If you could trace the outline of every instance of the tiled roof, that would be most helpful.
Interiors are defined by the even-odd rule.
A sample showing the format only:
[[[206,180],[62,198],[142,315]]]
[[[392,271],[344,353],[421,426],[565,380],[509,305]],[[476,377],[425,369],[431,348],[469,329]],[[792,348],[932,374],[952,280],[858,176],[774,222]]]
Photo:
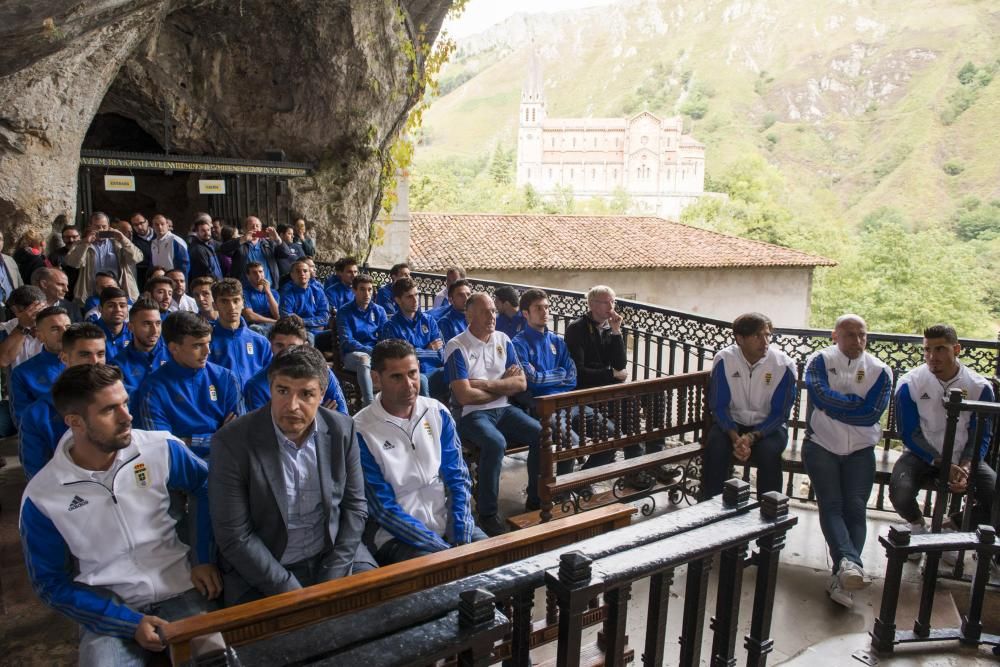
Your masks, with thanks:
[[[459,214],[411,213],[410,262],[420,271],[441,271],[454,263],[470,270],[497,270],[530,269],[549,270],[670,269],[742,267],[811,267],[836,265],[832,260],[770,244],[714,232],[653,217],[628,216]]]

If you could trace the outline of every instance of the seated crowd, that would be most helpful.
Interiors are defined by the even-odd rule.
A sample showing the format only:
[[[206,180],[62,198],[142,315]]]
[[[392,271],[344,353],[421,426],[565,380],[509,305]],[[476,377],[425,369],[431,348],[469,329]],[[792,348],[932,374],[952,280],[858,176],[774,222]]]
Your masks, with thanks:
[[[157,627],[220,604],[239,604],[505,533],[509,529],[498,502],[502,458],[513,444],[528,447],[525,511],[537,510],[541,431],[536,404],[545,395],[627,382],[625,336],[613,289],[600,285],[587,292],[588,312],[569,324],[564,338],[549,330],[549,296],[542,290],[476,292],[460,267],[451,268],[433,309],[423,310],[408,264],[397,264],[380,290],[351,257],[339,260],[326,284],[318,282],[306,225],[267,230],[254,216],[227,242],[212,217],[199,213],[186,240],[174,234],[166,216],[132,215],[130,236],[96,212],[87,231],[61,234],[68,247],[59,265],[36,267],[28,284],[2,284],[11,318],[0,326],[0,365],[10,367],[11,415],[19,430],[21,461],[29,481],[23,497],[20,526],[29,573],[39,597],[81,624],[80,664],[141,664],[149,651],[163,650]],[[805,384],[810,407],[802,455],[817,498],[821,526],[834,563],[827,593],[838,604],[852,605],[852,592],[871,583],[861,560],[882,415],[891,400],[892,372],[868,352],[865,320],[848,313],[837,320],[830,345],[806,361]],[[704,496],[718,495],[737,461],[757,466],[757,493],[780,490],[789,416],[797,391],[795,362],[770,343],[772,324],[766,316],[751,312],[733,321],[734,343],[715,355],[708,395],[713,418],[704,456]],[[991,384],[957,361],[961,348],[954,328],[939,324],[924,331],[925,364],[902,377],[895,395],[904,452],[894,467],[889,494],[894,506],[915,532],[925,529],[916,493],[943,465],[951,468],[952,490],[959,492],[974,478],[976,521],[988,521],[996,473],[983,461],[991,429],[977,442],[975,419],[964,413],[952,462],[940,461],[945,421],[941,398],[954,387],[979,400],[994,400]],[[323,352],[333,354],[356,386],[363,408],[351,417],[343,391]],[[640,491],[674,480],[666,467],[627,475],[626,484]],[[607,417],[585,408],[566,417],[576,439]],[[474,494],[461,442],[477,448],[478,484]],[[626,459],[663,450],[660,440],[623,448]],[[168,510],[176,492],[189,495],[188,512],[179,518]],[[613,463],[613,451],[590,455],[583,469]],[[562,461],[556,473],[571,472],[573,461]]]

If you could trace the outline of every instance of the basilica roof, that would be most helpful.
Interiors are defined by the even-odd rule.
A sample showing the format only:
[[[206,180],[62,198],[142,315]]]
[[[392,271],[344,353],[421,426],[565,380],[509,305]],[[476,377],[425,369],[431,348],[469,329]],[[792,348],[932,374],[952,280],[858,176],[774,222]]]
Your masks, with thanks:
[[[682,269],[758,267],[811,267],[836,265],[833,260],[770,244],[706,230],[655,217],[635,216],[458,214],[411,213],[410,262],[421,271],[442,271],[448,266],[458,264],[469,270],[513,270],[518,269],[559,270]]]

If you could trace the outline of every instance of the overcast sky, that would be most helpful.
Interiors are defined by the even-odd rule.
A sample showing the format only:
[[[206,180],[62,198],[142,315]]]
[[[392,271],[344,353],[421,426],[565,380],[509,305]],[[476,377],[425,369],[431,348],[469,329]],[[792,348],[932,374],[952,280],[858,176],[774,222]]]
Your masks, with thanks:
[[[548,13],[580,8],[611,4],[619,0],[470,0],[460,19],[447,21],[445,26],[452,37],[460,38],[480,32],[516,13],[522,12],[531,13]]]

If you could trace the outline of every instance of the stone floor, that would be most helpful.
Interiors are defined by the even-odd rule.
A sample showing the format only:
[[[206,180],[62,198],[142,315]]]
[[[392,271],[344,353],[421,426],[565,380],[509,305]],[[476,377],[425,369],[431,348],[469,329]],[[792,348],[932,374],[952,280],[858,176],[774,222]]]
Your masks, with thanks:
[[[861,661],[868,646],[868,636],[881,598],[885,559],[877,544],[877,534],[884,534],[894,519],[891,514],[873,514],[863,560],[876,580],[871,587],[856,594],[854,609],[848,610],[830,602],[825,593],[830,563],[813,506],[794,502],[793,509],[800,522],[790,533],[782,558],[775,604],[772,635],[776,646],[767,663],[803,667],[829,667],[875,663]],[[0,440],[0,453],[9,464],[0,470],[0,665],[69,665],[75,663],[77,630],[72,622],[40,604],[27,581],[17,530],[17,510],[24,477],[17,463],[16,440]],[[908,667],[912,665],[954,666],[993,665],[998,661],[988,649],[959,648],[954,643],[946,643],[928,647],[899,648],[893,657],[878,657],[877,664]],[[957,604],[967,604],[964,585],[944,581],[939,588],[932,622],[936,627],[960,625]],[[523,508],[523,496],[515,490],[524,487],[525,467],[522,460],[507,458],[503,469],[501,506],[504,511],[512,515]],[[628,631],[632,646],[637,647],[637,664],[644,634],[647,587],[642,582],[633,588]],[[899,606],[898,622],[902,628],[916,615],[918,565],[907,564],[905,574],[908,585]],[[667,636],[672,643],[679,636],[683,593],[683,570],[676,575],[668,619]],[[748,631],[754,570],[748,570],[745,576],[739,637]],[[1000,596],[990,595],[984,615],[985,631],[1000,634]],[[702,661],[705,665],[712,636],[706,621],[706,639]],[[553,650],[538,650],[534,655],[536,661],[555,656]],[[746,652],[737,651],[738,665],[745,662]],[[536,609],[544,609],[544,598],[540,591]],[[673,511],[661,501],[656,512]],[[676,661],[676,652],[671,649],[669,664]],[[714,600],[714,588],[708,598],[710,607]]]

